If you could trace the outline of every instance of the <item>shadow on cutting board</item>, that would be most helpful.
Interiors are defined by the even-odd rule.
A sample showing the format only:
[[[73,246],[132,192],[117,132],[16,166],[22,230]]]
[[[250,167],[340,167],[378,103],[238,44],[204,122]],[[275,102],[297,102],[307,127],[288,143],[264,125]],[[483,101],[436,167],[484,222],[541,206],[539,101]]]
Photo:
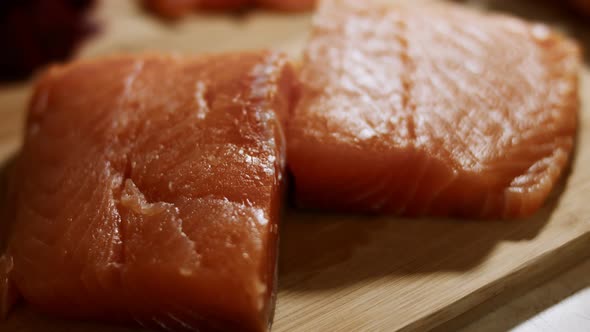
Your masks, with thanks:
[[[426,274],[433,272],[457,272],[468,271],[483,262],[498,243],[506,241],[525,241],[534,239],[549,220],[564,188],[563,183],[554,192],[542,210],[529,220],[509,221],[487,221],[428,219],[414,219],[326,214],[290,210],[283,221],[281,234],[280,287],[297,290],[306,290],[339,288],[364,280],[390,275]]]
[[[135,328],[127,328],[100,324],[71,321],[64,321],[42,315],[22,306],[21,306],[10,314],[9,320],[0,324],[0,331],[13,332],[150,332],[152,331],[142,330]]]

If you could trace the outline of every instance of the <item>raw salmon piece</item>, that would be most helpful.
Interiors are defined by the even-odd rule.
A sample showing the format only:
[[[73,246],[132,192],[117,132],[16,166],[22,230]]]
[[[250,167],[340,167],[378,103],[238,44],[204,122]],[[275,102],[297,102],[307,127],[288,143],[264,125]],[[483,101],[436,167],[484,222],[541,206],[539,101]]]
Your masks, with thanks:
[[[413,216],[418,215],[517,218],[533,214],[542,205],[566,166],[573,145],[577,119],[577,73],[580,62],[579,50],[575,43],[551,31],[544,25],[527,23],[510,17],[481,14],[457,7],[439,6],[389,7],[354,1],[324,1],[314,20],[313,33],[305,52],[301,75],[302,95],[288,128],[289,166],[294,176],[298,201],[303,206],[344,211],[389,213]]]
[[[266,331],[273,313],[277,247],[278,218],[286,150],[282,128],[291,98],[292,69],[283,55],[270,52],[255,52],[210,56],[180,57],[150,55],[117,57],[78,63],[52,70],[40,80],[30,106],[24,145],[17,163],[16,220],[9,240],[8,253],[14,264],[8,276],[25,301],[41,311],[63,317],[137,323],[143,326],[165,330]]]

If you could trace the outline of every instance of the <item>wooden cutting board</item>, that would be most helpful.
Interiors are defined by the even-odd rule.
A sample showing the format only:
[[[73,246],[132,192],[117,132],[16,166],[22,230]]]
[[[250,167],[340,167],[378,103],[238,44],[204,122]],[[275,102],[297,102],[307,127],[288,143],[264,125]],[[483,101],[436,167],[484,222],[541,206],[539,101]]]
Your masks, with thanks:
[[[412,220],[389,217],[364,217],[345,215],[317,214],[288,211],[282,226],[279,297],[273,331],[379,331],[445,329],[476,317],[486,310],[549,278],[570,265],[590,255],[590,73],[587,67],[582,74],[580,128],[576,152],[571,171],[543,210],[528,221],[486,222],[428,219]],[[306,39],[310,21],[310,15],[286,15],[256,12],[235,16],[194,16],[175,24],[165,24],[143,13],[134,1],[104,0],[96,15],[103,24],[103,32],[81,51],[82,58],[117,52],[137,52],[147,50],[166,50],[178,52],[203,52],[270,47],[282,49],[297,57]],[[467,1],[470,5],[510,12],[533,19],[547,21],[580,38],[590,49],[590,23],[553,3],[505,0],[501,1]],[[16,151],[20,143],[21,125],[30,91],[29,84],[0,86],[0,159],[5,160]],[[0,331],[96,332],[117,331],[136,331],[84,323],[65,322],[41,316],[21,305],[8,321],[0,324]]]

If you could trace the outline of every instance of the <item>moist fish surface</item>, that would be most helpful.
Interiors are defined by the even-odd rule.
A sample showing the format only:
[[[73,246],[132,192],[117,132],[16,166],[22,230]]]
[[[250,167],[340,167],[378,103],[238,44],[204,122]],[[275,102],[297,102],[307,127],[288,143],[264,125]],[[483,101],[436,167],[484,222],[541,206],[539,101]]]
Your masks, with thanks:
[[[580,53],[576,44],[541,24],[528,23],[511,17],[485,14],[451,5],[425,5],[409,7],[377,5],[371,1],[323,1],[314,19],[312,35],[305,51],[301,72],[301,97],[288,126],[288,145],[289,167],[293,174],[297,200],[300,206],[341,211],[388,213],[411,216],[425,215],[482,218],[517,218],[529,216],[541,207],[563,172],[572,151],[577,121],[578,97],[577,73],[580,63]]]
[[[285,146],[283,126],[289,106],[293,73],[285,57],[278,53],[262,51],[208,56],[164,56],[152,55],[122,56],[83,61],[51,70],[38,81],[29,109],[24,144],[16,165],[15,219],[4,258],[8,263],[0,263],[0,294],[20,294],[24,301],[40,311],[62,317],[134,324],[162,330],[237,331],[267,331],[273,314],[279,213],[285,162]]]

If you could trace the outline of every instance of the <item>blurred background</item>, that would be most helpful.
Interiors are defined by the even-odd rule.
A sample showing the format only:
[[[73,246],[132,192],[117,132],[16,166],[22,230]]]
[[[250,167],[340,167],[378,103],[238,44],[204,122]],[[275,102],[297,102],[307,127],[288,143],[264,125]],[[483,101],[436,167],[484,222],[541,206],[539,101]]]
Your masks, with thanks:
[[[308,29],[309,13],[316,0],[87,0],[1,0],[0,5],[0,38],[3,50],[0,54],[0,81],[16,81],[26,79],[38,69],[50,63],[64,61],[77,56],[91,56],[116,52],[135,52],[149,50],[164,50],[178,52],[224,51],[230,49],[248,49],[266,47],[280,48],[296,55],[304,41],[304,31]],[[587,31],[590,20],[590,0],[457,0],[452,2],[461,3],[478,8],[513,14],[531,20],[547,22],[578,38],[584,45],[590,43],[590,35]],[[426,2],[429,0],[399,0],[406,3]]]

